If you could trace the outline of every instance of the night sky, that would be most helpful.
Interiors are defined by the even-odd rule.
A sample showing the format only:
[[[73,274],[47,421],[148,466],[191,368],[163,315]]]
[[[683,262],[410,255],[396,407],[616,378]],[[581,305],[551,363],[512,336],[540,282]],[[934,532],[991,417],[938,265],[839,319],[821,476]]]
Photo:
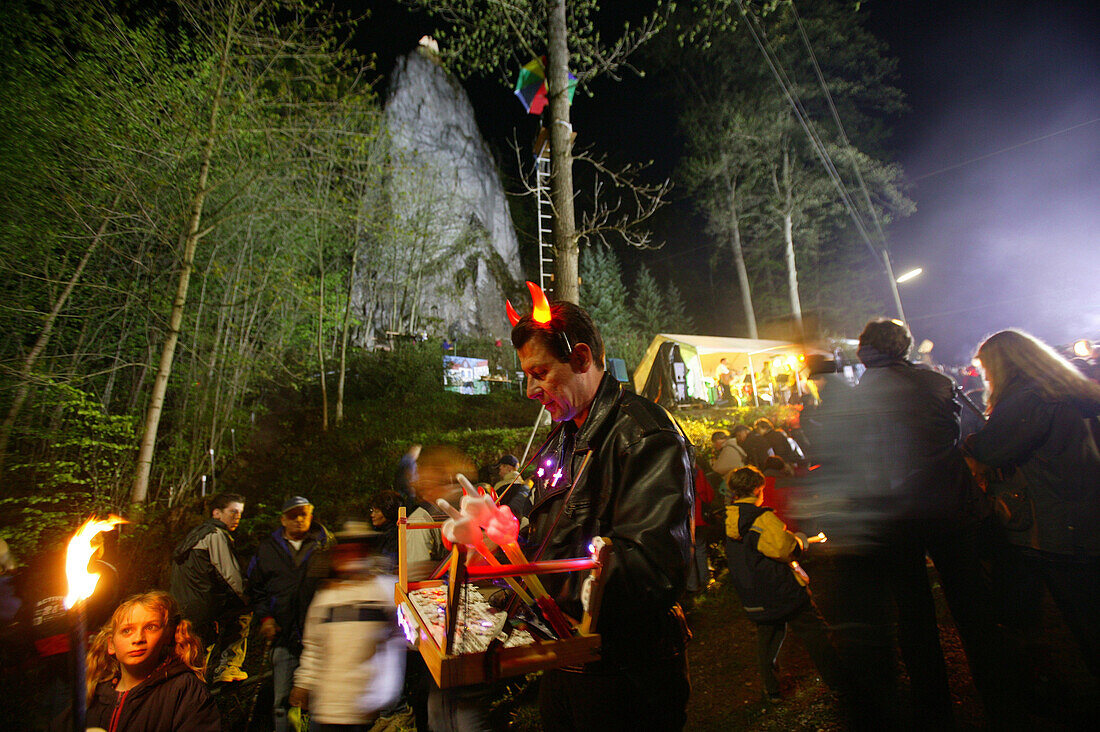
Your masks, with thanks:
[[[900,61],[901,86],[908,94],[911,111],[895,130],[897,157],[904,164],[918,212],[893,226],[891,238],[897,272],[920,266],[925,274],[898,287],[915,337],[935,340],[937,358],[950,363],[965,359],[985,333],[1011,326],[1022,327],[1055,344],[1100,335],[1100,3],[1091,0],[1060,2],[966,2],[894,0],[872,4],[872,31],[888,42]]]
[[[877,0],[869,3],[869,27],[899,59],[899,85],[907,94],[910,111],[894,123],[892,150],[905,169],[918,212],[887,231],[897,274],[921,266],[923,275],[898,287],[915,337],[933,339],[937,359],[948,364],[966,361],[984,334],[1010,326],[1025,328],[1055,345],[1083,337],[1100,338],[1100,49],[1100,4],[1094,0],[1063,0],[1046,2],[939,0]],[[651,79],[626,78],[622,83],[595,82],[591,97],[578,94],[572,111],[579,144],[590,143],[621,160],[654,159],[654,174],[671,175],[679,151],[674,111]],[[705,270],[706,250],[695,234],[700,225],[682,204],[672,206],[657,231],[667,246],[660,252],[629,253],[624,262],[628,280],[640,262],[680,270],[682,286]],[[522,144],[538,129],[500,79],[466,81],[482,130],[498,153],[514,132]],[[410,48],[433,23],[380,1],[370,25],[388,31],[366,40],[379,55],[379,71],[388,72],[394,56]],[[719,320],[700,313],[701,330],[718,335],[737,335]]]

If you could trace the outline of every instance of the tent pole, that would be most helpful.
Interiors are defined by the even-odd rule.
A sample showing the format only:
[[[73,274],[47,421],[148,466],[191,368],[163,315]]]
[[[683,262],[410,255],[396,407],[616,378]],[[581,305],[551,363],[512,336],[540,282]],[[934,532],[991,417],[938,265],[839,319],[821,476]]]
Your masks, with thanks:
[[[757,388],[755,376],[755,372],[752,360],[752,354],[747,354],[749,364],[750,375],[753,391],[754,405],[759,408],[759,401],[757,392]]]
[[[526,464],[527,458],[533,439],[542,420],[542,417],[545,411],[545,406],[540,406],[540,410],[536,418],[535,423],[524,451],[522,459],[520,461],[521,466]]]

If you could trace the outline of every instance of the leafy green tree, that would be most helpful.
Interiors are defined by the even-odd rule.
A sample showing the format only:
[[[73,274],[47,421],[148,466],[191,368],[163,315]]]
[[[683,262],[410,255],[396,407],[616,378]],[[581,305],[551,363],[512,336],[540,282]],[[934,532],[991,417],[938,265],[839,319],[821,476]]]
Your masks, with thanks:
[[[642,265],[637,276],[633,290],[633,296],[632,309],[635,327],[643,334],[650,336],[662,331],[669,326],[672,320],[665,294],[661,292],[659,285],[646,266]]]
[[[232,0],[221,0],[207,4],[182,0],[181,9],[198,56],[212,67],[204,89],[205,103],[197,105],[202,114],[195,121],[201,131],[192,161],[196,177],[186,199],[187,213],[179,234],[180,268],[167,331],[145,417],[131,499],[136,505],[145,502],[156,439],[184,314],[198,243],[220,224],[203,213],[210,192],[219,187],[230,201],[263,175],[276,175],[290,169],[318,111],[326,112],[347,57],[335,43],[331,25],[313,7],[297,0],[247,4]]]
[[[623,282],[619,261],[612,248],[603,246],[590,246],[581,262],[581,284],[582,305],[590,314],[600,331],[605,343],[605,349],[610,356],[624,358],[629,371],[635,367],[644,351],[648,336],[639,330],[634,315],[628,305],[628,293]]]
[[[4,331],[22,335],[7,342],[17,348],[0,347],[0,355],[15,375],[11,401],[0,429],[0,466],[4,460],[12,430],[34,387],[49,382],[53,365],[51,350],[67,350],[78,364],[82,355],[74,352],[72,324],[96,315],[77,289],[87,277],[102,281],[103,263],[94,260],[106,246],[120,254],[127,249],[126,233],[141,225],[138,201],[151,195],[150,178],[139,171],[164,169],[143,151],[153,149],[161,110],[147,104],[148,95],[171,100],[172,79],[162,73],[164,56],[155,27],[139,22],[119,31],[120,18],[94,5],[47,2],[40,5],[12,0],[0,12],[0,176],[21,182],[0,195],[0,283],[11,303],[2,313]],[[145,61],[141,68],[113,65],[120,54],[131,54]]]
[[[668,322],[664,329],[679,333],[692,333],[695,329],[694,319],[688,314],[685,301],[679,289],[674,282],[670,280],[666,289],[666,300],[668,312]]]

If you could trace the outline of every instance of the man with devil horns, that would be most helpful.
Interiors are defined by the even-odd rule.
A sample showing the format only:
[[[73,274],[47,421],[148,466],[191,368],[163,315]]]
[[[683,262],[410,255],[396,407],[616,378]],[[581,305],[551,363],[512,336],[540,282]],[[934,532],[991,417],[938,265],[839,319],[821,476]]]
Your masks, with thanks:
[[[540,402],[558,424],[539,460],[550,460],[562,476],[536,496],[529,516],[538,560],[587,556],[593,538],[611,539],[611,559],[604,569],[606,582],[596,631],[602,636],[600,661],[546,672],[540,684],[540,705],[544,729],[639,729],[678,730],[684,728],[689,687],[684,646],[689,632],[677,601],[685,586],[691,552],[692,478],[690,444],[670,415],[657,404],[624,390],[605,369],[602,337],[587,312],[570,302],[548,303],[539,286],[529,283],[535,310],[520,318],[508,303],[512,341],[527,379],[527,396]],[[583,612],[580,574],[546,575],[546,587],[565,613],[578,619]]]

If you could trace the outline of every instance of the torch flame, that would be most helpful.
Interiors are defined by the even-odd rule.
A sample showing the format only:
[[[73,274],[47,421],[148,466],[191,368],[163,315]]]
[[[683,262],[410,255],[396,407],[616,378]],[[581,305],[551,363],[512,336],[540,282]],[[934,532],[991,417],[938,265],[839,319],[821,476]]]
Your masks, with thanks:
[[[66,560],[66,572],[68,583],[68,593],[64,600],[65,609],[70,609],[78,602],[92,596],[101,575],[88,572],[87,567],[97,549],[92,544],[93,538],[100,533],[112,529],[116,524],[127,523],[125,519],[111,514],[106,520],[98,520],[93,516],[84,523],[68,544]]]
[[[531,295],[533,307],[531,318],[536,322],[542,324],[550,323],[551,315],[550,306],[545,294],[539,285],[528,280],[526,283]]]

